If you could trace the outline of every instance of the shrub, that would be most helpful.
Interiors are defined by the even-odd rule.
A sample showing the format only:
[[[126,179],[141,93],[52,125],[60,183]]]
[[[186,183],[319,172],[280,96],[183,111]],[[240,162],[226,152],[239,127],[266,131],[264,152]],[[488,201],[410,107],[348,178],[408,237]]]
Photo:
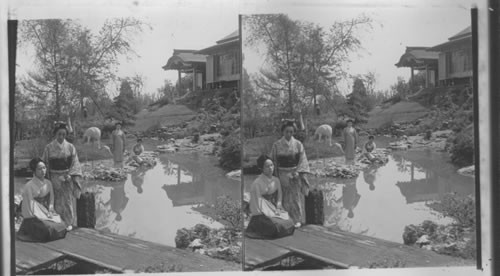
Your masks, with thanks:
[[[469,133],[463,132],[459,132],[452,140],[450,152],[451,158],[452,163],[459,166],[468,166],[473,164],[474,160],[474,143],[473,136]]]
[[[214,206],[216,219],[218,221],[223,221],[227,223],[228,228],[237,231],[241,231],[243,220],[241,213],[241,202],[234,200],[227,195],[223,195],[218,197]]]
[[[220,166],[226,169],[232,170],[240,168],[241,162],[241,140],[238,132],[233,132],[225,138],[221,145],[221,150],[219,156],[219,162]]]
[[[28,144],[28,153],[30,158],[39,157],[41,157],[45,148],[45,146],[49,143],[49,139],[48,139],[44,137],[33,139],[32,142]]]
[[[444,196],[441,202],[436,202],[428,205],[433,209],[439,212],[444,216],[452,218],[460,225],[464,227],[475,227],[476,223],[475,201],[472,196],[462,196],[455,193],[451,193]]]

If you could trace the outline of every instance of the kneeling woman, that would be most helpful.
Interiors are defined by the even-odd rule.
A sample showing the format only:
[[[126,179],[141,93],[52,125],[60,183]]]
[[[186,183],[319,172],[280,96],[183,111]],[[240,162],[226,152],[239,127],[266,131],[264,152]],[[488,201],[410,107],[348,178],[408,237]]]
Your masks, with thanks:
[[[294,230],[294,226],[293,221],[289,219],[289,214],[282,208],[282,192],[279,179],[272,175],[274,170],[274,165],[270,157],[266,156],[260,156],[257,161],[258,167],[262,169],[262,174],[252,183],[250,195],[250,208],[251,218],[246,231],[247,236],[255,238],[276,238],[291,235]]]
[[[60,216],[54,211],[54,193],[52,183],[48,180],[44,178],[47,170],[44,162],[39,158],[34,158],[29,165],[34,174],[33,178],[22,188],[22,212],[23,222],[20,227],[18,234],[19,238],[36,241],[46,241],[56,239],[53,234],[58,232],[64,234],[66,226],[61,220]]]

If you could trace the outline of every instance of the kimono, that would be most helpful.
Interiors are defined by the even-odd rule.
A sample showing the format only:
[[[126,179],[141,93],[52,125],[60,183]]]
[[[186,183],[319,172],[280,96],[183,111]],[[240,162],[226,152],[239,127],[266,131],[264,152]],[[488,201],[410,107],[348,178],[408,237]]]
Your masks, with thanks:
[[[358,143],[358,135],[356,130],[352,127],[351,128],[347,127],[346,127],[343,132],[344,142],[345,144],[344,149],[346,162],[350,162],[354,161],[355,157],[355,150]]]
[[[279,178],[283,195],[283,207],[289,214],[294,223],[305,224],[305,214],[304,210],[305,206],[305,195],[308,190],[308,184],[300,177],[298,173],[309,173],[309,166],[304,147],[301,142],[292,137],[289,142],[283,137],[273,144],[271,152],[271,157],[276,165],[275,168],[275,175]]]
[[[124,156],[125,144],[125,135],[123,131],[121,130],[116,130],[112,132],[113,153],[113,155],[114,163],[115,167],[123,167]]]
[[[281,202],[282,192],[280,187],[280,183],[278,178],[274,176],[270,178],[262,174],[252,183],[250,194],[250,202],[249,206],[251,217],[246,232],[246,236],[252,238],[275,238],[287,236],[293,234],[294,228],[294,224],[286,211],[278,209],[276,203]]]
[[[139,164],[140,164],[144,161],[143,160],[140,156],[144,151],[144,146],[140,144],[136,144],[135,146],[134,144],[133,150],[134,156],[131,158]]]
[[[376,158],[375,157],[372,152],[376,149],[376,144],[373,142],[366,142],[363,148],[363,153],[366,157],[368,160],[372,161]]]
[[[76,226],[76,200],[79,196],[81,192],[81,188],[78,183],[71,178],[77,176],[82,176],[82,172],[81,168],[75,147],[70,143],[65,140],[60,144],[56,139],[46,146],[41,159],[48,165],[48,171],[54,192],[54,206],[55,210],[61,217],[64,223],[69,226]]]
[[[251,188],[250,197],[250,206],[249,206],[251,215],[253,216],[262,214],[269,217],[280,216],[280,214],[277,208],[276,204],[282,200],[282,193],[279,180],[277,177],[273,176],[271,179],[264,175],[260,175],[253,183]],[[285,218],[287,218],[288,214],[286,214]]]
[[[29,218],[36,217],[40,219],[49,219],[49,207],[54,206],[54,194],[51,182],[46,179],[41,180],[37,177],[33,177],[30,181],[26,183],[21,192],[23,200],[22,199],[21,211],[23,219]]]

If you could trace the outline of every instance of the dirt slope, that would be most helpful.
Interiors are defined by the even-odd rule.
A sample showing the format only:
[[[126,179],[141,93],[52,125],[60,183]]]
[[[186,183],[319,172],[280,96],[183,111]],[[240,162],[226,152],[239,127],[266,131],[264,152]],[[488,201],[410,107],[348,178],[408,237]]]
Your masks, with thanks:
[[[386,123],[391,121],[391,120],[397,123],[412,121],[422,117],[426,115],[430,110],[418,103],[414,102],[402,101],[390,106],[386,108],[382,108],[378,107],[371,111],[368,116],[370,116],[366,125],[366,128],[377,128]]]
[[[130,131],[146,131],[151,127],[155,125],[168,126],[174,125],[191,120],[197,113],[183,105],[173,105],[169,104],[154,110],[143,110],[136,115],[136,121],[134,126],[130,127]]]

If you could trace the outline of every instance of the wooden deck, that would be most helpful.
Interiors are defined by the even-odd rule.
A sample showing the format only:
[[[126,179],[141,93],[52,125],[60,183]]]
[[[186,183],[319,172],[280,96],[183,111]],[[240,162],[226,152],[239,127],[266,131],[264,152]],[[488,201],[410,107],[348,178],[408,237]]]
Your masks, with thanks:
[[[197,253],[122,236],[106,233],[91,229],[79,228],[68,233],[66,238],[48,243],[32,243],[16,240],[15,244],[16,252],[16,274],[27,274],[46,267],[63,259],[68,258],[86,261],[117,272],[137,271],[151,265],[164,264],[174,264],[181,267],[183,271],[208,271],[241,270],[241,265],[208,257]]]
[[[368,267],[375,262],[380,262],[386,259],[390,261],[400,261],[406,267],[424,267],[453,266],[476,265],[473,262],[438,254],[434,252],[379,239],[332,229],[315,225],[307,225],[295,231],[294,235],[283,238],[272,240],[245,239],[245,269],[251,270],[260,269],[278,262],[292,255],[311,258],[322,262],[330,266],[340,269],[344,269],[352,267]]]

